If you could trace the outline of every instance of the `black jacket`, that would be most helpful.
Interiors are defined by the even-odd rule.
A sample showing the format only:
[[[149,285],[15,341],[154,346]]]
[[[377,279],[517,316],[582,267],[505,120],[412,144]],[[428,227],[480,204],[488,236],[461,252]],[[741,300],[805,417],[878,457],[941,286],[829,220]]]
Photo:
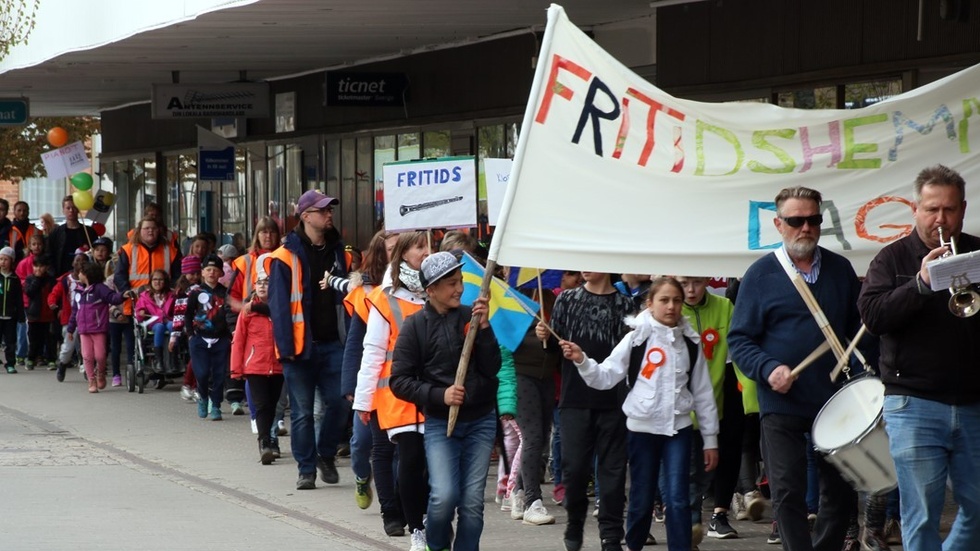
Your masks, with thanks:
[[[880,336],[880,368],[887,395],[909,395],[949,404],[966,404],[980,402],[980,370],[976,367],[980,354],[980,315],[967,318],[957,318],[948,309],[949,291],[920,293],[917,277],[923,258],[930,250],[914,230],[910,235],[885,247],[871,263],[857,303],[861,316],[871,333]],[[980,238],[962,233],[957,244],[960,253],[980,250]]]
[[[454,383],[465,337],[465,329],[471,317],[471,308],[462,306],[442,316],[427,302],[422,310],[406,319],[395,344],[390,384],[393,394],[400,399],[413,403],[422,409],[425,415],[443,419],[448,418],[449,408],[444,401],[445,390]],[[458,416],[459,421],[475,420],[496,409],[497,376],[501,363],[499,346],[491,328],[478,330],[464,383],[465,397]]]

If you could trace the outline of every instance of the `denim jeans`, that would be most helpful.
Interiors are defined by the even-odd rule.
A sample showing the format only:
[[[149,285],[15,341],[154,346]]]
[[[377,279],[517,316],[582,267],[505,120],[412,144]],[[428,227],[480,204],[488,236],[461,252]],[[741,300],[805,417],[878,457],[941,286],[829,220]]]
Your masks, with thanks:
[[[363,423],[359,417],[355,416],[353,424],[352,436],[350,440],[351,462],[351,469],[356,477],[363,480],[368,479],[371,475],[371,469],[370,458],[373,445],[373,436],[370,424]]]
[[[340,393],[340,385],[343,345],[338,341],[324,343],[314,343],[309,359],[283,363],[283,371],[289,395],[291,417],[290,436],[291,449],[301,474],[316,473],[318,457],[334,459],[347,420],[350,404]],[[316,427],[314,421],[314,406],[316,389],[324,396],[324,421]]]
[[[491,412],[475,420],[456,422],[452,436],[446,437],[448,421],[430,416],[425,418],[425,447],[427,463],[433,467],[429,472],[430,493],[427,512],[426,533],[428,548],[434,551],[443,551],[451,548],[455,551],[478,551],[484,523],[484,499],[491,453],[496,433],[496,412]],[[450,542],[451,525],[454,513],[458,515],[457,528],[454,542]]]
[[[909,551],[935,550],[956,551],[975,549],[980,537],[980,479],[976,476],[980,469],[980,403],[956,406],[910,396],[890,395],[885,397],[883,409],[891,454],[895,461],[900,489],[903,548]],[[959,507],[958,514],[944,543],[940,538],[940,517],[943,509],[947,478],[952,482],[953,496]]]
[[[660,487],[664,498],[668,550],[673,551],[690,551],[692,543],[692,533],[689,497],[689,467],[693,429],[687,426],[672,437],[631,431],[627,434],[630,480],[626,534],[627,549],[637,550],[642,549],[650,531],[658,477],[662,462],[664,485]]]
[[[26,358],[28,354],[28,327],[26,322],[18,322],[16,329],[17,342],[16,351],[16,358]]]
[[[819,510],[819,485],[818,460],[817,453],[812,444],[812,433],[806,433],[807,451],[807,482],[806,501],[808,514],[816,514]]]
[[[551,458],[551,469],[554,486],[562,485],[562,466],[561,447],[561,427],[559,410],[556,406],[553,410],[553,426],[552,435]]]
[[[166,346],[169,340],[169,333],[172,329],[172,322],[169,321],[165,322],[157,322],[152,326],[153,338],[153,346],[156,348],[161,348]]]
[[[188,342],[191,364],[197,383],[198,391],[203,401],[210,398],[215,409],[219,409],[223,399],[224,383],[229,369],[230,355],[230,339],[226,337],[220,339],[209,347],[208,343],[200,336],[192,336]]]

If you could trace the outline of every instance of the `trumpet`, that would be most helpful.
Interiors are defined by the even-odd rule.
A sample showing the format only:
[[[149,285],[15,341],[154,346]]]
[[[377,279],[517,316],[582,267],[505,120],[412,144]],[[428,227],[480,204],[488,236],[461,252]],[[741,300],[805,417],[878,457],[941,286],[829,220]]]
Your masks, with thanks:
[[[958,317],[964,318],[974,316],[980,309],[980,294],[971,288],[973,284],[966,275],[953,276],[949,290],[951,295],[948,303],[948,307],[951,313]],[[944,239],[944,231],[941,225],[938,229],[940,246],[948,246],[950,250],[940,258],[958,255],[958,253],[954,236],[950,235],[948,239]]]

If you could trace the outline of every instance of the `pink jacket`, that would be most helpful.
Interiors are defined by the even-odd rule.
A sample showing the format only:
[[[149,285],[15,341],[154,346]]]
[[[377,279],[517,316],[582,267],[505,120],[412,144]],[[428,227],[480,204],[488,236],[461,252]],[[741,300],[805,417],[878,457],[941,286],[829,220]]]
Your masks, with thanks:
[[[145,290],[138,297],[134,311],[137,320],[141,322],[153,316],[157,316],[159,322],[164,322],[169,321],[169,313],[175,299],[173,291],[168,291],[165,299],[162,305],[157,305],[149,290]],[[141,313],[144,309],[148,315],[142,317]]]
[[[22,287],[26,284],[26,280],[28,276],[33,275],[34,259],[35,255],[31,253],[21,260],[16,266],[14,271],[20,280]],[[25,292],[23,300],[26,309],[29,300]]]

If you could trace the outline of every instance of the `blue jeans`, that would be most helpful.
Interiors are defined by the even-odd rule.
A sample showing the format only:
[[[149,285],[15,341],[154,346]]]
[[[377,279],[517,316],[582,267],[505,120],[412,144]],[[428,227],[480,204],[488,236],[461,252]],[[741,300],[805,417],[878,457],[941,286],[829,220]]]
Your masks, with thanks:
[[[562,485],[561,448],[561,438],[559,409],[556,406],[553,411],[553,424],[551,454],[551,469],[554,486]]]
[[[690,551],[692,544],[692,532],[689,496],[689,468],[693,428],[687,426],[672,437],[629,431],[627,437],[630,479],[626,534],[625,539],[628,549],[638,550],[643,548],[650,530],[658,477],[662,462],[664,475],[661,489],[664,498],[668,549],[672,551]]]
[[[816,514],[819,510],[820,491],[819,482],[818,459],[817,454],[812,444],[812,433],[806,433],[807,453],[807,482],[806,501],[808,514]]]
[[[152,326],[153,336],[153,346],[156,348],[161,348],[167,345],[169,338],[169,333],[172,329],[172,322],[169,321],[165,322],[157,322]]]
[[[318,458],[334,459],[350,409],[349,403],[340,391],[343,345],[338,341],[325,343],[313,343],[310,359],[283,363],[283,371],[289,396],[291,416],[290,437],[291,449],[300,474],[315,474]],[[316,427],[314,421],[314,403],[317,389],[324,398],[324,421]]]
[[[909,551],[935,550],[952,551],[975,549],[980,536],[980,479],[976,476],[980,469],[980,404],[956,406],[910,396],[891,395],[885,396],[883,412],[890,443],[890,452],[895,461],[901,497],[903,548]],[[959,507],[958,514],[944,543],[940,537],[940,517],[943,509],[947,478],[952,482],[953,496]]]
[[[363,480],[368,479],[371,475],[371,465],[370,460],[373,443],[373,436],[370,424],[363,423],[359,417],[355,416],[353,420],[353,425],[352,436],[350,441],[351,461],[351,469],[356,477]]]
[[[427,512],[426,533],[428,548],[432,550],[478,551],[483,527],[484,497],[492,448],[494,443],[497,426],[495,411],[472,421],[457,422],[451,437],[447,437],[447,420],[428,416],[425,420],[425,447],[427,463],[434,467],[429,470],[430,493]],[[458,513],[457,529],[454,542],[450,542],[451,525],[454,513]]]
[[[224,384],[228,372],[230,359],[230,338],[222,338],[209,347],[207,342],[200,336],[192,336],[188,341],[191,364],[197,383],[197,389],[203,400],[210,398],[215,409],[219,409],[223,398]]]
[[[28,345],[28,328],[26,322],[19,322],[16,329],[17,335],[16,358],[27,358],[29,348]]]

